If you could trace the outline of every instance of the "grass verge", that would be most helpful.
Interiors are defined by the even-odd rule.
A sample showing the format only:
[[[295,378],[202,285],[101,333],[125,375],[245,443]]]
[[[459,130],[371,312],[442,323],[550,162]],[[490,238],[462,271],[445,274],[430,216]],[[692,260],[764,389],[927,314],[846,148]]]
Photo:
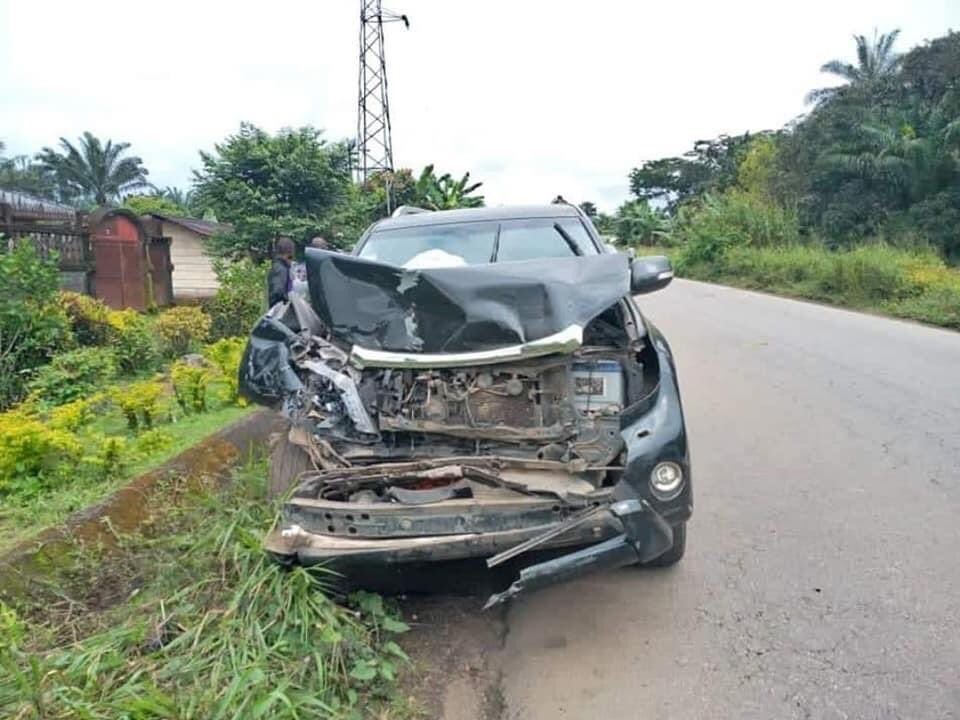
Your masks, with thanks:
[[[63,521],[69,514],[96,502],[132,478],[157,467],[207,436],[255,410],[251,407],[242,408],[235,405],[225,405],[201,414],[184,416],[158,429],[152,437],[162,439],[152,446],[144,445],[142,451],[132,455],[131,460],[106,478],[76,473],[70,481],[48,491],[7,496],[0,511],[0,551],[10,548],[44,528]],[[132,444],[137,438],[129,432],[122,416],[115,412],[106,412],[91,427],[94,432],[102,436],[128,438]]]
[[[727,248],[712,262],[691,263],[685,259],[683,249],[675,250],[672,254],[679,276],[740,287],[766,291],[790,297],[802,298],[914,320],[952,329],[960,329],[960,271],[947,267],[935,254],[902,250],[883,245],[868,245],[845,251],[831,251],[811,244],[760,248],[742,247]]]
[[[163,513],[147,534],[123,538],[119,552],[102,559],[95,547],[79,554],[75,564],[32,597],[15,606],[0,604],[0,716],[15,718],[323,718],[410,717],[413,711],[397,694],[396,672],[407,659],[394,636],[408,629],[376,594],[355,593],[341,606],[327,594],[335,578],[328,569],[284,568],[266,557],[259,543],[275,516],[275,508],[265,499],[263,462],[246,467],[226,492],[198,494]]]

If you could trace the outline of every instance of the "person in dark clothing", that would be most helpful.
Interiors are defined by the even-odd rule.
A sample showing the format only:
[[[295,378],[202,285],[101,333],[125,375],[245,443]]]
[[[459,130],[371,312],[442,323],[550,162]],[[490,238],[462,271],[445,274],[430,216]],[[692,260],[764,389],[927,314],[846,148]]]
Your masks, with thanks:
[[[276,240],[275,255],[267,279],[268,305],[272,308],[276,303],[288,301],[293,282],[291,266],[295,252],[294,242],[288,237],[281,237]]]

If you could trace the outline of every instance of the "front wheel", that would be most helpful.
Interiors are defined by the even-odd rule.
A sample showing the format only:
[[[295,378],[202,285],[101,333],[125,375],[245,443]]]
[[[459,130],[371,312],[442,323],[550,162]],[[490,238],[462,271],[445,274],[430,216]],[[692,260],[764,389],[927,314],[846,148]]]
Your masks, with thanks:
[[[687,522],[682,523],[673,527],[673,545],[663,554],[648,562],[643,564],[644,567],[668,567],[674,565],[682,559],[685,553],[686,535],[686,528]]]

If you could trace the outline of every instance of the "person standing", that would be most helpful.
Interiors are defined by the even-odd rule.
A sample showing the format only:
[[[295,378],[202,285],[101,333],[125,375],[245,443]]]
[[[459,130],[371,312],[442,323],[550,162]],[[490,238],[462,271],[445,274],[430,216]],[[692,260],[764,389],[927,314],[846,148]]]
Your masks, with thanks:
[[[268,306],[273,307],[276,303],[288,301],[293,281],[291,266],[295,252],[294,242],[289,237],[279,237],[276,242],[275,249],[275,255],[267,277]]]

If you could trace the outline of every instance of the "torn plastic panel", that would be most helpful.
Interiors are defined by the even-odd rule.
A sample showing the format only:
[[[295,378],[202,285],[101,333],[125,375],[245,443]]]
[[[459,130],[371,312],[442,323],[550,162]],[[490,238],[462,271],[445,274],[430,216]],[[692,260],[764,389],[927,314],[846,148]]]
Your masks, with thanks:
[[[629,293],[629,268],[627,255],[615,254],[501,263],[460,267],[409,269],[311,248],[307,250],[306,263],[311,302],[314,310],[335,337],[361,348],[398,352],[453,353],[481,351],[530,343],[587,323]]]
[[[506,590],[491,596],[484,607],[486,609],[515,597],[522,592],[539,589],[603,569],[609,569],[648,562],[663,554],[673,544],[673,532],[669,524],[653,510],[645,500],[630,499],[612,504],[609,508],[610,514],[623,525],[623,533],[605,541],[539,564],[533,565],[522,570],[519,578]]]
[[[291,350],[299,341],[297,334],[284,323],[268,314],[261,318],[253,330],[241,360],[238,379],[241,391],[245,397],[256,403],[275,408],[301,392],[303,384],[291,365]]]

